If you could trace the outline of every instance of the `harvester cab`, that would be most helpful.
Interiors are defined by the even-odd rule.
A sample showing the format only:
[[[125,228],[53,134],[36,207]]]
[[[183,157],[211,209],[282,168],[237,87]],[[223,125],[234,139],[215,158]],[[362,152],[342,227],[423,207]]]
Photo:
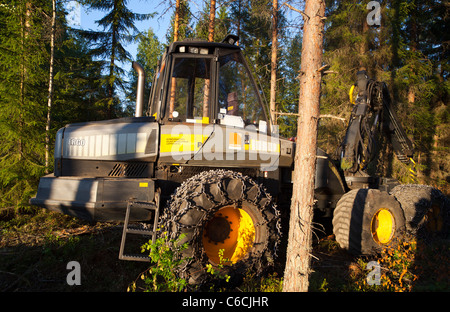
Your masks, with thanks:
[[[219,124],[242,127],[250,124],[263,127],[266,132],[268,122],[261,91],[257,87],[246,61],[239,47],[229,43],[237,40],[236,36],[229,36],[221,43],[213,43],[204,41],[188,40],[172,43],[162,58],[155,77],[154,86],[149,103],[150,115],[155,116],[157,120],[163,123],[174,122],[213,124]]]
[[[263,95],[256,83],[240,48],[235,43],[238,37],[230,35],[221,44],[196,40],[186,40],[172,43],[162,57],[155,76],[148,107],[148,115],[153,116],[161,126],[159,163],[164,164],[176,164],[193,166],[220,167],[236,167],[238,160],[244,161],[243,167],[259,166],[263,159],[255,154],[261,154],[261,144],[269,145],[264,152],[266,158],[277,158],[272,161],[278,161],[279,143],[278,139],[270,141],[271,136],[277,136],[276,129],[270,126]],[[268,168],[274,164],[267,163]]]

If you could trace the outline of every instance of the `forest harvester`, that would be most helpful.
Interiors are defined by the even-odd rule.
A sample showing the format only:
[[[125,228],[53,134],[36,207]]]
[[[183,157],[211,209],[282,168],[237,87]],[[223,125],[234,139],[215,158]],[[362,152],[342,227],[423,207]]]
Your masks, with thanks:
[[[148,257],[125,254],[124,250],[127,234],[149,235],[153,239],[163,232],[176,239],[184,233],[182,241],[189,244],[183,254],[190,259],[178,271],[192,283],[200,283],[207,275],[205,268],[208,263],[218,265],[225,259],[229,272],[239,273],[251,268],[260,271],[272,264],[280,248],[281,219],[289,215],[294,154],[297,142],[280,137],[268,117],[264,98],[236,41],[237,36],[229,35],[222,43],[188,40],[171,43],[163,54],[152,82],[147,111],[143,117],[144,69],[135,61],[132,66],[138,73],[136,109],[134,117],[70,124],[57,131],[54,154],[54,173],[41,178],[36,196],[30,200],[31,204],[92,221],[125,221],[119,259],[148,261]],[[392,179],[370,176],[365,171],[376,154],[377,140],[382,135],[390,140],[399,159],[407,163],[412,155],[412,145],[402,129],[392,109],[386,84],[368,79],[366,72],[360,71],[357,76],[358,93],[340,151],[340,159],[334,162],[323,150],[318,149],[315,181],[316,215],[332,220],[333,231],[340,246],[354,253],[371,253],[403,237],[407,231],[412,232],[433,225],[440,230],[448,230],[448,200],[434,188],[418,185],[401,185]],[[133,222],[138,222],[140,228],[132,227]]]

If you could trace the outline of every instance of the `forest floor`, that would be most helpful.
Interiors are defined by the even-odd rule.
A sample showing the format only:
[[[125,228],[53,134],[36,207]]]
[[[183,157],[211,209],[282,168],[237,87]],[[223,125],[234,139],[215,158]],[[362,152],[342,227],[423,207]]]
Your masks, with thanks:
[[[0,291],[15,292],[97,292],[123,292],[149,268],[150,264],[145,262],[135,262],[118,260],[118,254],[123,228],[121,223],[90,223],[42,209],[34,208],[23,211],[3,211],[0,216]],[[450,244],[448,240],[436,239],[424,243],[414,241],[403,243],[396,248],[383,251],[380,255],[369,257],[355,257],[340,249],[333,236],[324,235],[315,241],[312,256],[312,269],[310,277],[310,291],[450,291],[450,269],[448,265],[450,258]],[[256,279],[250,272],[241,285],[234,286],[227,291],[281,291],[283,267],[280,263],[269,275]],[[69,271],[67,264],[71,261],[80,262],[81,276],[81,285],[68,285],[67,278]],[[379,273],[378,285],[368,285],[367,276],[377,277],[375,273]],[[380,266],[374,266],[372,260]]]

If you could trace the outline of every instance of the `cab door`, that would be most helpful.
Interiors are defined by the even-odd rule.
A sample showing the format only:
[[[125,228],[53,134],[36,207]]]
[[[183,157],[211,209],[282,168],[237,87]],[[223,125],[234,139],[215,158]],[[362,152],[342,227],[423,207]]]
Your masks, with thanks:
[[[187,164],[200,151],[203,144],[213,131],[213,127],[209,127],[212,113],[212,108],[214,101],[214,93],[215,87],[214,83],[215,69],[214,55],[203,55],[192,53],[174,53],[172,56],[170,75],[168,79],[169,86],[167,90],[165,105],[164,122],[161,126],[160,143],[160,162],[170,164]]]

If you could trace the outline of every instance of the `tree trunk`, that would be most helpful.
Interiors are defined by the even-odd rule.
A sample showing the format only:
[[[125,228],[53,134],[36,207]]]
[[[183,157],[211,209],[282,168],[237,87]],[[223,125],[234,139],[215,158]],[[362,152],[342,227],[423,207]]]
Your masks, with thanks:
[[[311,224],[313,215],[314,197],[314,186],[317,140],[317,127],[319,116],[319,107],[321,80],[321,74],[320,70],[322,63],[325,0],[306,0],[305,7],[305,18],[301,59],[299,114],[297,140],[295,160],[295,170],[293,180],[293,194],[291,202],[291,206],[286,265],[284,274],[283,291],[307,291],[309,285],[310,259],[312,236],[312,229]]]
[[[241,0],[238,0],[238,10],[237,23],[236,27],[237,29],[237,34],[238,38],[240,38],[241,32],[240,34],[241,26]],[[236,43],[237,46],[239,46],[239,41],[240,39],[238,39],[238,41]]]
[[[277,41],[278,29],[278,0],[273,0],[272,15],[272,36],[271,59],[271,69],[270,92],[270,113],[273,124],[277,124],[277,117],[275,113],[276,109],[276,85],[277,63],[277,51],[278,45]]]
[[[414,56],[417,50],[417,40],[418,28],[416,20],[417,12],[417,1],[415,1],[416,3],[413,2],[415,5],[411,11],[410,12],[410,49]],[[416,83],[410,83],[408,87],[408,96],[407,94],[409,104],[414,104],[415,100],[415,95],[414,84]],[[411,67],[411,75],[412,77],[416,77],[416,73],[414,64],[412,64]],[[409,105],[409,109],[413,109],[413,107]]]
[[[211,0],[210,5],[209,27],[208,30],[208,40],[209,42],[213,42],[214,41],[215,19],[215,6],[216,2],[215,0]]]
[[[215,6],[216,2],[215,0],[211,0],[210,5],[209,25],[208,30],[208,39],[209,43],[214,41],[215,27]],[[205,82],[204,87],[203,112],[203,117],[208,117],[209,115],[209,102],[210,84],[210,80],[206,78]]]
[[[114,74],[115,62],[115,52],[118,39],[118,34],[117,21],[116,19],[112,26],[112,39],[111,48],[110,67],[108,81],[108,98],[109,96],[107,107],[107,119],[111,119],[115,113],[114,110],[114,82],[115,78]],[[113,11],[117,11],[117,3],[118,2],[114,1],[114,6]]]
[[[51,25],[50,48],[49,81],[48,93],[47,114],[46,128],[45,143],[45,172],[48,173],[49,171],[50,140],[51,116],[52,101],[53,97],[53,89],[54,67],[54,48],[55,44],[56,22],[56,0],[52,0],[52,16]]]
[[[169,110],[169,118],[172,118],[172,114],[174,109],[175,101],[176,82],[176,78],[172,77],[171,80],[171,89],[170,93]],[[174,37],[173,41],[175,42],[178,41],[179,29],[179,25],[180,5],[180,0],[176,0],[175,20],[174,23]]]

